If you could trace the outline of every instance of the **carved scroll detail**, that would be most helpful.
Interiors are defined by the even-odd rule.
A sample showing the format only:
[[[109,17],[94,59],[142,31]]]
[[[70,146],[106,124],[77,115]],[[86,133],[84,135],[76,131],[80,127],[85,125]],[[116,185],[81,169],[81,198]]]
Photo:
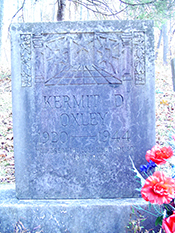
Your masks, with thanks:
[[[146,81],[145,76],[145,37],[144,32],[134,32],[133,45],[134,66],[134,70],[135,84],[138,85],[144,85]]]
[[[123,53],[122,62],[122,78],[124,81],[128,81],[132,80],[133,76],[132,78],[133,74],[132,71],[133,67],[132,60],[132,33],[123,33],[122,38],[121,36],[122,40],[123,48],[122,55]]]
[[[31,35],[29,34],[21,34],[20,37],[21,41],[20,46],[21,48],[20,52],[21,60],[21,83],[22,87],[28,87],[32,86],[32,78],[31,58]]]
[[[35,56],[34,57],[35,61],[34,65],[35,64],[34,70],[35,72],[35,82],[44,82],[45,78],[44,60],[44,53],[43,48],[44,46],[43,39],[42,35],[33,35],[32,40],[33,44],[33,48],[35,52]]]

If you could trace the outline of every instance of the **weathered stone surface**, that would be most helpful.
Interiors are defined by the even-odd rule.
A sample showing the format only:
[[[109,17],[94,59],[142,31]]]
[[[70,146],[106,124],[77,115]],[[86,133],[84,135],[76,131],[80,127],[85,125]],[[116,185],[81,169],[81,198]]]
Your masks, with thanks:
[[[173,87],[174,92],[175,90],[175,59],[174,57],[171,61],[171,67],[172,73]]]
[[[56,233],[121,233],[132,232],[130,231],[126,231],[126,226],[130,223],[131,206],[138,205],[143,208],[147,208],[147,204],[142,200],[137,198],[125,199],[99,199],[59,200],[17,200],[15,197],[15,191],[14,187],[9,185],[4,187],[1,184],[0,189],[0,232],[6,233],[13,232],[14,228],[18,226],[18,231],[14,232],[21,232],[23,228],[27,229],[31,232]],[[154,229],[154,225],[156,217],[149,215],[148,221],[142,222],[142,226],[144,225],[146,229]],[[138,214],[136,209],[134,213]],[[146,218],[147,216],[143,213]]]
[[[13,24],[11,28],[12,42],[12,74],[14,141],[16,176],[16,189],[18,198],[100,198],[137,197],[138,193],[135,190],[137,183],[131,170],[132,166],[129,156],[132,158],[137,168],[145,161],[145,154],[155,143],[154,80],[154,51],[153,24],[149,21],[94,21],[90,22],[69,22],[22,24]]]

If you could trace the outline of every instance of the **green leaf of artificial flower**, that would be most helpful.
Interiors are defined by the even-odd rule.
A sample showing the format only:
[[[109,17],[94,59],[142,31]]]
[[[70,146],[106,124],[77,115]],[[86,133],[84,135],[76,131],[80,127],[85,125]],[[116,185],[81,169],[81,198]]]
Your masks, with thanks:
[[[155,222],[155,226],[157,226],[159,224],[161,227],[162,225],[163,215],[159,216],[158,216]]]

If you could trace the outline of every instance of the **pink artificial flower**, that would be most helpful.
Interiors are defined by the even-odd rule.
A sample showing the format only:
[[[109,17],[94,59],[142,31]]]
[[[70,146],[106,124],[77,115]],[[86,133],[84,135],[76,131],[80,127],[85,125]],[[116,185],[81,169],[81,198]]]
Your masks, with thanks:
[[[143,199],[152,203],[159,204],[164,204],[162,203],[168,204],[175,196],[175,181],[173,178],[167,177],[165,176],[163,172],[159,171],[155,171],[152,176],[149,176],[146,180],[144,185],[141,190],[141,194]]]
[[[164,229],[166,233],[175,233],[175,211],[172,212],[174,213],[167,218],[164,218],[162,222],[162,229]]]
[[[149,163],[150,160],[154,162],[158,165],[165,164],[167,159],[171,158],[173,156],[173,152],[171,148],[172,147],[162,147],[162,149],[159,145],[155,145],[152,149],[147,151],[146,155],[146,159]]]

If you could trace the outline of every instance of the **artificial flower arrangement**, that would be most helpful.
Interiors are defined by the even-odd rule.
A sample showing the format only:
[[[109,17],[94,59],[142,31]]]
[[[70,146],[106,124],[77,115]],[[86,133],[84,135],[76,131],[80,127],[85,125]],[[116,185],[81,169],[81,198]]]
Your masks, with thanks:
[[[137,176],[141,181],[141,194],[142,198],[155,206],[154,204],[160,205],[159,216],[157,217],[156,224],[160,224],[162,228],[167,233],[175,233],[175,176],[174,172],[175,156],[173,156],[173,151],[170,146],[161,148],[159,145],[155,145],[152,149],[147,151],[146,156],[147,164],[140,167],[141,173],[135,168],[134,164],[131,160],[133,166],[133,170],[136,172]],[[144,177],[145,176],[148,178],[144,179]],[[154,169],[154,172],[151,171]]]

